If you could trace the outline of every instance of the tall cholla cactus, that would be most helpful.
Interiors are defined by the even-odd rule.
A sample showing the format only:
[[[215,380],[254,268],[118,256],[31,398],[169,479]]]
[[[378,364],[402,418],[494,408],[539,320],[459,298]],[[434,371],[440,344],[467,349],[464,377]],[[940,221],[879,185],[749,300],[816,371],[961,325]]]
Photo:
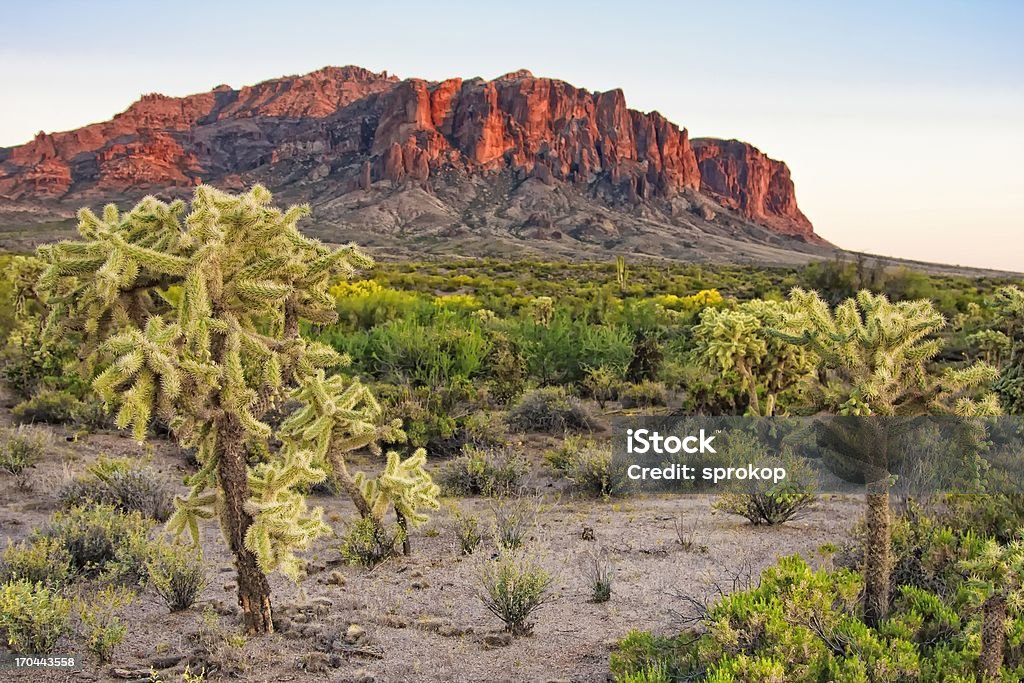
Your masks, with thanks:
[[[969,557],[961,562],[961,567],[968,575],[967,585],[981,601],[982,622],[981,627],[981,649],[977,672],[980,680],[995,681],[1000,679],[1011,619],[1024,613],[1024,542],[1018,539],[1005,546],[992,539],[973,539],[973,547],[968,546]]]
[[[300,234],[295,224],[309,209],[301,205],[283,212],[271,206],[271,194],[260,185],[237,197],[203,186],[196,189],[189,214],[181,200],[168,204],[147,197],[125,215],[109,204],[100,217],[85,209],[79,213],[81,241],[42,246],[38,252],[48,265],[38,286],[49,309],[50,328],[57,334],[68,328],[83,332],[85,365],[96,375],[93,385],[106,404],[117,408],[117,424],[141,441],[154,414],[166,422],[182,445],[196,448],[200,469],[190,480],[191,489],[168,523],[173,530],[188,531],[198,540],[198,520],[217,517],[236,560],[239,604],[250,631],[269,632],[273,627],[267,572],[278,570],[294,576],[298,567],[293,554],[327,531],[319,509],[308,510],[302,491],[326,478],[323,453],[370,444],[379,434],[380,407],[362,384],[324,375],[324,369],[344,365],[348,360],[325,345],[304,340],[299,334],[300,319],[323,325],[336,319],[335,302],[327,291],[331,281],[372,263],[353,246],[333,250]],[[290,392],[305,404],[299,415],[332,404],[346,438],[313,429],[280,433],[281,449],[271,450],[274,432],[263,416]]]
[[[788,342],[811,349],[831,373],[824,380],[824,403],[841,415],[893,417],[936,414],[991,415],[1000,413],[995,395],[978,389],[995,378],[996,369],[981,363],[964,368],[949,370],[937,377],[929,373],[928,363],[941,351],[940,341],[931,336],[945,325],[945,320],[929,300],[891,302],[884,296],[864,290],[832,309],[815,292],[793,289],[788,310],[775,334]],[[867,495],[865,559],[865,619],[874,626],[884,618],[889,606],[891,559],[891,514],[888,488],[884,484],[871,488]],[[886,420],[864,423],[864,434],[885,432]],[[871,444],[886,444],[884,435],[871,439]]]

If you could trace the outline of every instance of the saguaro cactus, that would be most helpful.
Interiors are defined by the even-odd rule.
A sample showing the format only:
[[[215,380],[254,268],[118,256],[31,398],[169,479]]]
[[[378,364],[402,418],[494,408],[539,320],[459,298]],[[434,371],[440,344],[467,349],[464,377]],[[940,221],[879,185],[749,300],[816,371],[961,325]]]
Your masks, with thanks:
[[[295,577],[299,567],[294,554],[328,530],[318,509],[308,510],[303,491],[326,477],[322,453],[369,444],[380,434],[378,404],[361,383],[326,377],[323,369],[342,365],[348,360],[325,345],[305,340],[299,334],[300,320],[327,324],[336,318],[335,303],[327,291],[333,279],[371,261],[353,246],[333,250],[299,233],[296,223],[309,209],[301,205],[282,211],[271,206],[271,194],[260,185],[237,197],[202,185],[196,189],[189,214],[183,201],[167,204],[148,197],[126,214],[109,204],[100,217],[85,208],[79,213],[81,240],[40,247],[39,254],[49,264],[38,287],[49,309],[52,330],[73,329],[82,331],[87,369],[97,373],[92,384],[106,404],[117,408],[117,424],[142,440],[154,415],[163,420],[182,445],[196,448],[200,470],[190,478],[191,491],[178,501],[169,528],[198,537],[198,520],[217,517],[236,562],[239,604],[250,632],[270,632],[273,627],[268,573],[277,570]],[[322,429],[282,432],[277,439],[264,415],[290,391],[305,404],[298,413],[311,413],[314,393],[344,428],[325,433]]]

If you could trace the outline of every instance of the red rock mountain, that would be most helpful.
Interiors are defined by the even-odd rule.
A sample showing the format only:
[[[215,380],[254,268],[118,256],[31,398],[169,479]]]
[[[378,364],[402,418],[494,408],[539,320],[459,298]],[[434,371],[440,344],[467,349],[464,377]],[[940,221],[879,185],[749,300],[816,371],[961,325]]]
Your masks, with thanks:
[[[798,207],[788,168],[745,142],[689,138],[687,131],[657,114],[628,109],[622,91],[593,92],[521,70],[495,79],[407,80],[350,66],[325,68],[306,75],[276,79],[236,90],[227,86],[181,98],[148,94],[111,120],[63,133],[40,133],[30,143],[0,150],[0,214],[65,215],[83,203],[126,200],[145,194],[180,196],[202,181],[233,190],[258,181],[287,198],[310,201],[322,223],[392,233],[422,232],[454,236],[501,231],[515,236],[599,242],[623,240],[621,215],[631,215],[627,232],[644,231],[641,223],[654,221],[697,232],[743,232],[748,240],[760,239],[750,225],[809,243],[821,242]]]

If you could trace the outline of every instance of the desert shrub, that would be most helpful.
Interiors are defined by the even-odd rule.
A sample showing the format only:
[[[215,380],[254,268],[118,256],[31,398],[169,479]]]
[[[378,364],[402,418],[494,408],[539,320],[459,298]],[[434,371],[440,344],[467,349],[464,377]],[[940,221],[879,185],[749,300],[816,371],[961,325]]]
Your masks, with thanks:
[[[23,580],[33,584],[40,584],[48,588],[61,590],[71,579],[72,570],[70,553],[57,539],[39,538],[33,541],[23,540],[18,543],[9,543],[0,560],[0,583]]]
[[[466,416],[461,422],[460,427],[465,443],[474,446],[480,447],[503,446],[507,444],[508,438],[507,426],[502,413],[495,411],[478,410]]]
[[[816,497],[812,491],[799,485],[780,484],[763,491],[758,491],[751,493],[723,493],[714,504],[714,507],[727,513],[744,517],[754,525],[772,525],[781,524],[797,517],[815,504]]]
[[[71,424],[75,422],[82,408],[81,401],[69,391],[65,390],[43,389],[38,393],[14,406],[11,413],[20,423]]]
[[[159,521],[167,521],[174,509],[172,490],[155,469],[140,466],[128,458],[110,458],[102,457],[88,468],[85,474],[76,478],[62,489],[59,496],[62,505],[66,508],[77,506],[90,502],[110,505],[124,512],[138,512]]]
[[[553,471],[562,475],[571,482],[574,488],[589,495],[600,496],[610,496],[616,488],[616,478],[613,474],[611,444],[600,444],[594,440],[576,435],[568,435],[560,447],[549,451],[544,456],[546,461]]]
[[[971,530],[980,536],[994,538],[1001,543],[1008,543],[1017,537],[1020,529],[1024,528],[1024,494],[1001,495],[989,494],[982,495],[952,494],[945,497],[942,505],[937,511],[938,518],[946,525],[965,530]]]
[[[17,476],[40,461],[49,442],[49,436],[44,430],[23,426],[12,429],[8,428],[0,430],[0,471]]]
[[[450,493],[466,495],[500,495],[509,493],[515,489],[527,468],[525,459],[521,451],[512,447],[492,448],[485,449],[467,445],[460,456],[447,464],[440,474],[438,479],[441,486]]]
[[[685,637],[670,637],[657,635],[646,631],[630,630],[625,637],[616,644],[610,655],[610,671],[616,683],[661,683],[665,681],[686,680],[682,677],[683,667],[678,663],[686,654]]]
[[[373,518],[361,518],[352,524],[344,538],[340,550],[341,555],[347,563],[366,567],[372,567],[395,554],[405,537],[403,530],[397,524],[390,528],[382,524],[378,525]]]
[[[160,542],[151,545],[146,564],[149,580],[155,591],[171,612],[183,611],[191,607],[207,585],[206,571],[201,553],[198,548],[189,548]]]
[[[597,426],[596,420],[582,403],[575,397],[568,395],[563,387],[546,387],[526,393],[510,411],[508,417],[509,426],[515,430],[554,433],[589,431]]]
[[[55,514],[51,521],[37,532],[38,537],[54,540],[62,545],[68,553],[73,571],[91,575],[102,573],[110,577],[130,582],[143,582],[146,576],[145,566],[148,549],[148,533],[152,523],[136,512],[124,513],[109,505],[98,504],[74,507],[67,511]]]
[[[485,607],[503,622],[507,631],[514,635],[524,635],[530,633],[534,624],[528,620],[552,597],[550,591],[552,580],[551,575],[525,554],[502,550],[496,558],[485,563],[480,575],[481,599]]]
[[[661,382],[644,381],[640,383],[626,385],[619,394],[619,400],[623,408],[633,408],[663,406],[668,404],[668,395],[665,387]]]
[[[523,496],[519,496],[511,498],[501,498],[492,502],[493,525],[492,529],[496,545],[501,549],[516,550],[522,546],[526,540],[536,521],[538,506],[534,500]]]
[[[603,548],[592,548],[585,551],[580,558],[580,570],[585,583],[589,591],[591,601],[597,603],[607,602],[611,598],[613,578],[615,571],[615,567],[607,550]]]
[[[488,383],[491,394],[495,401],[502,405],[506,405],[520,396],[525,389],[527,376],[527,365],[526,360],[518,346],[505,333],[495,333],[492,338],[491,348],[487,358],[486,371],[489,378]]]
[[[598,402],[599,406],[603,409],[607,401],[615,400],[618,396],[622,386],[622,373],[611,367],[610,366],[586,367],[586,375],[583,381],[582,386],[589,396]]]
[[[127,626],[119,616],[119,612],[135,598],[134,594],[121,587],[111,585],[102,589],[89,600],[80,600],[78,606],[81,634],[88,650],[102,663],[110,662],[115,649],[123,640],[127,632]]]
[[[611,444],[600,445],[595,443],[590,443],[581,448],[572,460],[565,472],[566,477],[572,484],[575,489],[588,495],[606,497],[612,494],[616,487],[616,483],[612,465],[612,451]]]
[[[69,600],[41,584],[23,580],[8,582],[0,588],[0,629],[5,633],[8,645],[16,652],[36,654],[47,654],[51,652],[59,639],[67,631],[71,607]]]
[[[468,555],[473,553],[482,541],[482,535],[479,523],[479,518],[475,515],[464,512],[458,509],[454,509],[452,516],[452,528],[462,554]]]
[[[597,443],[591,438],[573,434],[569,434],[564,437],[562,445],[557,448],[549,450],[544,454],[544,458],[549,467],[556,473],[563,474],[568,471],[578,456],[581,449]]]

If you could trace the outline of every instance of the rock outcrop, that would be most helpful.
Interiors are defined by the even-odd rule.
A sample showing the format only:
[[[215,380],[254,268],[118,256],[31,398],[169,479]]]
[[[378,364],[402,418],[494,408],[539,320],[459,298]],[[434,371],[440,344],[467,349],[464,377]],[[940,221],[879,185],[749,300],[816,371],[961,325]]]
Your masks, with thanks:
[[[701,192],[713,198],[724,207],[737,210],[745,217],[782,234],[813,237],[813,227],[798,207],[789,169],[785,163],[770,158],[752,145],[740,141],[702,138],[693,140],[693,146],[700,169]]]
[[[505,175],[517,182],[534,179],[546,186],[568,185],[599,201],[629,207],[700,192],[751,221],[780,234],[813,238],[813,228],[798,208],[787,167],[742,142],[703,139],[691,142],[686,131],[656,112],[645,113],[627,108],[623,91],[594,92],[519,70],[496,79],[404,80],[352,66],[330,67],[302,76],[280,78],[236,90],[224,85],[209,92],[180,98],[149,94],[109,121],[62,133],[42,133],[25,145],[0,150],[0,203],[46,201],[67,205],[153,193],[175,196],[202,182],[233,188],[257,181],[317,203],[374,187],[377,183],[410,184],[428,193],[441,192],[454,182]]]

